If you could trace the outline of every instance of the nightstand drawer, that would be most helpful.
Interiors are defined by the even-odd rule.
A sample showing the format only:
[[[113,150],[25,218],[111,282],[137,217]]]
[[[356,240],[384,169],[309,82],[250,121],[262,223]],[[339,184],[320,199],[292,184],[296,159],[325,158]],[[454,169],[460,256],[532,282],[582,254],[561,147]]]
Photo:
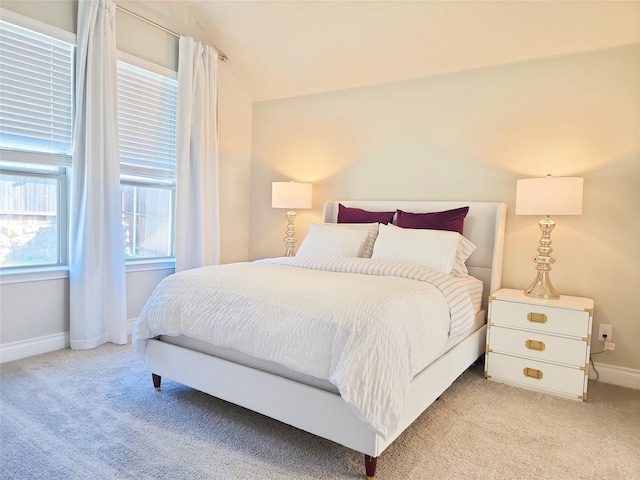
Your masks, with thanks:
[[[496,325],[562,335],[572,336],[586,339],[589,335],[590,321],[590,313],[586,311],[529,304],[493,299],[490,305],[490,321],[492,325]]]
[[[586,376],[586,372],[580,369],[562,366],[500,354],[493,352],[487,355],[487,377],[495,381],[503,381],[507,383],[575,398],[584,399]]]
[[[531,359],[564,364],[583,368],[586,364],[587,341],[543,334],[536,332],[530,332],[500,327],[493,325],[489,330],[488,343],[491,351],[509,354],[521,357],[526,357]]]

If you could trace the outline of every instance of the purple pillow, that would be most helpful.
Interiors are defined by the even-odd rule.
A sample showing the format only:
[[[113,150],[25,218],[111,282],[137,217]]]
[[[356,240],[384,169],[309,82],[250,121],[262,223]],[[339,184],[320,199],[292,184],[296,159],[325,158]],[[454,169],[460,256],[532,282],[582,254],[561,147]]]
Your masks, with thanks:
[[[346,207],[339,203],[339,207],[337,221],[339,223],[373,223],[375,222],[387,224],[391,222],[396,211],[388,212],[374,212],[356,208]]]
[[[420,213],[415,213],[405,212],[401,210],[397,210],[397,225],[404,228],[425,229],[454,231],[463,234],[464,220],[468,212],[469,206],[449,210],[440,212]]]

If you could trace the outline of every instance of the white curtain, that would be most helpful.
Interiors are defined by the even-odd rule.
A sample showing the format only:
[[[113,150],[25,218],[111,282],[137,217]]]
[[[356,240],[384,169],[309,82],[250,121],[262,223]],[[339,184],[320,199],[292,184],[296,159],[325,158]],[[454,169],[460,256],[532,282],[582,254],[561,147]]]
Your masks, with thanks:
[[[126,344],[126,299],[124,250],[121,220],[121,204],[119,180],[119,157],[116,103],[117,93],[115,30],[115,2],[111,0],[79,0],[78,5],[76,79],[76,104],[73,167],[70,204],[70,344],[73,349],[93,348],[105,342]]]
[[[213,48],[187,37],[180,37],[179,49],[177,116],[177,132],[176,231],[175,254],[177,271],[219,263],[220,254],[219,221],[217,88],[218,84],[218,52]]]

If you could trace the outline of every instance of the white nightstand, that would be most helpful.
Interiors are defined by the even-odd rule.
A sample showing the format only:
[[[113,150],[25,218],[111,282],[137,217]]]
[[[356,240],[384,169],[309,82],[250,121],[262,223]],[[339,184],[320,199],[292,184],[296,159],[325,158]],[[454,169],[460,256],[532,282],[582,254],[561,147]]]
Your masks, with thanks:
[[[492,380],[584,401],[587,397],[588,373],[594,300],[582,297],[562,296],[554,301],[525,296],[522,290],[501,289],[489,298],[488,328],[485,361],[485,377]]]

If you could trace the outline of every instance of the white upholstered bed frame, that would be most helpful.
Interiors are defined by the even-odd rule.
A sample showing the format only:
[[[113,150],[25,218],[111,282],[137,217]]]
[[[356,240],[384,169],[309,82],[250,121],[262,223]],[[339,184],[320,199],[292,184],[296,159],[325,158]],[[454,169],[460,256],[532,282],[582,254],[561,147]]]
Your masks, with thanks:
[[[149,340],[145,355],[145,366],[153,375],[154,386],[159,390],[161,377],[165,377],[214,396],[247,408],[319,436],[333,441],[364,454],[367,477],[374,477],[377,457],[474,362],[483,354],[485,349],[486,324],[465,338],[415,377],[411,383],[407,407],[397,430],[384,439],[371,430],[366,423],[358,419],[339,395],[279,376],[196,351],[157,340]],[[506,205],[502,203],[449,201],[441,202],[419,201],[337,201],[324,204],[324,222],[336,222],[339,204],[374,211],[392,211],[399,209],[411,212],[435,212],[469,205],[469,212],[465,220],[464,235],[478,247],[467,261],[468,273],[482,280],[484,285],[483,304],[485,309],[488,295],[500,289],[501,281]]]

